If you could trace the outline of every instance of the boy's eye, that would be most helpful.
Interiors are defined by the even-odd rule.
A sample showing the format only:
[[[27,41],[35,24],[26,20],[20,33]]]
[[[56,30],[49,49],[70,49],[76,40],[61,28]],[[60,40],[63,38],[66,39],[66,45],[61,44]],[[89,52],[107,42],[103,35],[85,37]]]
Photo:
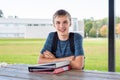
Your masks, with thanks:
[[[60,22],[56,22],[56,24],[60,24]]]
[[[56,22],[57,25],[62,24],[67,24],[68,22],[69,21],[65,21],[61,22],[57,21]]]
[[[66,21],[64,21],[64,24],[69,23]]]

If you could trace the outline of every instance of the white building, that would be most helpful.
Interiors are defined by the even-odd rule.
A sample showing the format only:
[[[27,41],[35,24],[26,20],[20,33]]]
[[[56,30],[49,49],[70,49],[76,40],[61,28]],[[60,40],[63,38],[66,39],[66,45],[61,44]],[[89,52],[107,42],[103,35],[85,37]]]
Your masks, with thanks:
[[[28,19],[14,18],[10,17],[12,18],[0,18],[0,38],[46,38],[50,32],[55,31],[55,30],[52,24],[52,20],[50,19]],[[82,36],[84,35],[84,22],[82,21],[79,22],[79,24],[77,18],[73,18],[72,20],[72,24],[70,28],[70,31],[73,32],[77,32],[83,35]]]

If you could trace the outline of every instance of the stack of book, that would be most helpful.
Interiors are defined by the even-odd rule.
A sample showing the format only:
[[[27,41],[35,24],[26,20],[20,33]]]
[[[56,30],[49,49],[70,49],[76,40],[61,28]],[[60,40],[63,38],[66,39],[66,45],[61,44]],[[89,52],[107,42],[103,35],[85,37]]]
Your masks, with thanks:
[[[59,73],[70,70],[70,61],[55,61],[57,62],[52,62],[40,64],[31,66],[28,66],[28,71],[31,72],[45,73],[51,74],[55,74]]]

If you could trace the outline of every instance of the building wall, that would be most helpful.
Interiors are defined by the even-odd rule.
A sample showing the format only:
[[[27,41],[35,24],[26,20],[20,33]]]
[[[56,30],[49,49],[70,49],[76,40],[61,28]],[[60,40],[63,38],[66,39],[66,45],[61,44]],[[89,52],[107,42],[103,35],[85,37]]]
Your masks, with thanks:
[[[18,37],[23,38],[24,36],[25,30],[25,26],[23,25],[18,25],[8,24],[10,25],[6,24],[0,24],[0,38],[12,38],[16,37],[17,38]]]
[[[52,20],[48,19],[28,19],[12,18],[7,19],[5,18],[0,18],[0,38],[46,38],[50,32],[55,31],[55,29],[52,24]],[[72,24],[70,28],[70,32],[75,32],[80,33],[83,37],[84,27],[83,25],[85,24],[83,22],[79,23],[77,19],[78,18],[73,18],[72,20]]]
[[[84,37],[84,21],[80,20],[78,22],[78,30],[83,37]]]
[[[50,32],[55,31],[54,27],[52,26],[43,26],[45,27],[41,26],[27,26],[26,29],[25,34],[25,38],[46,38]]]

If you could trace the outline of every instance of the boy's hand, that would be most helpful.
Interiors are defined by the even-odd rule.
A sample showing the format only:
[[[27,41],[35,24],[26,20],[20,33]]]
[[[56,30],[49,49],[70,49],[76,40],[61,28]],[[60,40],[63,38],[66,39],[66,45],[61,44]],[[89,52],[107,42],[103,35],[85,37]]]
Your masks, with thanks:
[[[44,55],[45,58],[56,58],[50,51],[46,50],[43,55]]]

